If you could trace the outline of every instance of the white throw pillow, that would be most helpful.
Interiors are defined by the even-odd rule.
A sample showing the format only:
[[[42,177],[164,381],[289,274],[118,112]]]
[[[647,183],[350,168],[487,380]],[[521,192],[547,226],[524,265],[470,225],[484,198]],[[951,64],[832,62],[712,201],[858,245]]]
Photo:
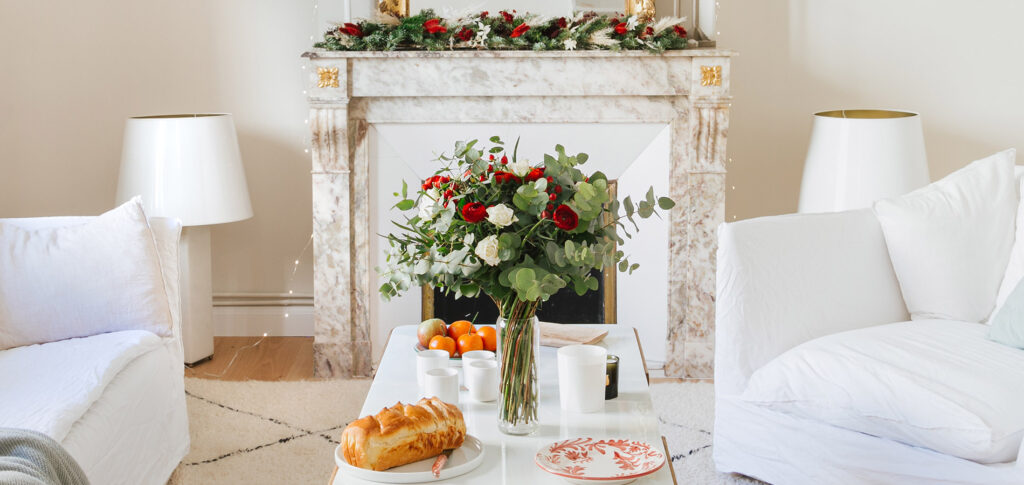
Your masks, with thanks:
[[[15,223],[0,221],[0,350],[15,347],[123,330],[148,330],[160,336],[172,337],[171,316],[153,234],[148,224],[139,199],[136,198],[82,225],[27,230]]]
[[[985,339],[989,327],[968,322],[926,320],[882,325],[835,334],[807,342],[788,351],[755,372],[742,396],[743,400],[777,411],[900,442],[983,463],[1008,462],[1016,458],[1024,432],[1024,352]]]
[[[989,322],[997,314],[1024,276],[1024,206],[1024,198],[1021,198],[1016,210],[1015,227],[1015,236],[1008,263],[1003,276],[993,311],[989,317]],[[1024,194],[1024,179],[1018,178],[1018,194]],[[1015,167],[1015,172],[1020,167]]]
[[[1011,149],[974,162],[939,181],[905,195],[877,202],[873,208],[883,231],[893,266],[912,320],[935,319],[981,322],[992,312],[1014,240],[1014,223],[1018,200],[1014,172],[1015,150]]]

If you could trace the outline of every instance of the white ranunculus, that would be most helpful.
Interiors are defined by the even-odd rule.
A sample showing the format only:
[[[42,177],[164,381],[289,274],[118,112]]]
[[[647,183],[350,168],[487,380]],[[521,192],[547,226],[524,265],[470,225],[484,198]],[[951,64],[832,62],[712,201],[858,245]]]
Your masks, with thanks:
[[[507,169],[519,177],[525,177],[529,173],[532,168],[529,162],[525,160],[519,161],[511,162],[507,165]]]
[[[487,220],[498,227],[505,227],[518,220],[512,209],[503,204],[499,204],[487,209],[487,213],[488,215]]]
[[[440,198],[440,194],[438,190],[434,188],[427,190],[426,195],[422,196],[419,202],[419,217],[423,220],[428,220],[433,218],[440,210],[440,205],[438,201]]]
[[[490,235],[480,241],[476,247],[475,254],[489,266],[496,266],[500,263],[500,259],[498,255],[499,251],[499,244],[497,236],[493,235]]]

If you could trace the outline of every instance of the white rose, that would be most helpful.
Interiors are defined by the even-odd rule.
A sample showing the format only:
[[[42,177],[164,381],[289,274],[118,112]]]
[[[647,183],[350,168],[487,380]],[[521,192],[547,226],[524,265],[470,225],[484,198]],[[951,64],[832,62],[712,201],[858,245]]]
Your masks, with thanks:
[[[487,209],[487,213],[488,215],[487,220],[498,227],[505,227],[518,220],[518,219],[514,214],[513,210],[503,204],[499,204]]]
[[[488,265],[495,266],[500,263],[500,259],[498,255],[499,249],[499,244],[497,236],[491,235],[481,240],[476,247],[475,254]]]
[[[426,195],[422,196],[419,202],[419,217],[423,220],[428,220],[433,218],[439,211],[439,205],[436,201],[440,198],[440,194],[438,190],[433,188],[427,191]]]
[[[525,177],[529,173],[532,168],[528,161],[524,160],[522,161],[518,161],[512,162],[507,165],[507,169],[519,177]]]

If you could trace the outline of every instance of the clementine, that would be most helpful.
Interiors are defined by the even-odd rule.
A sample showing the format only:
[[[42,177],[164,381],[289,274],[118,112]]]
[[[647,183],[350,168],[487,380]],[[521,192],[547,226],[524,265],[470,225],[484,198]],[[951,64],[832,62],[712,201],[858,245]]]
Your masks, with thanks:
[[[497,349],[497,337],[495,328],[490,326],[482,326],[477,329],[476,334],[482,338],[483,342],[484,350],[495,352]]]
[[[429,341],[429,349],[444,350],[448,352],[450,357],[454,357],[456,352],[456,341],[450,337],[440,335],[436,335]]]
[[[483,350],[483,340],[479,335],[470,333],[460,336],[457,341],[457,345],[460,356],[461,355],[471,351],[479,350]]]
[[[448,328],[448,336],[457,340],[463,335],[475,333],[475,328],[470,321],[460,320],[452,323]]]

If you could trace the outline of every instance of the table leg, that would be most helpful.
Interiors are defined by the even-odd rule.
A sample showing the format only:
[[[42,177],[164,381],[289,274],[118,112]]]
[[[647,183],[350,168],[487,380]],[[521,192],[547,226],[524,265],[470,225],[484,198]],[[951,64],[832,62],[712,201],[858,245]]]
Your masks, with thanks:
[[[666,437],[662,436],[662,439],[666,455],[667,464],[671,475],[673,484],[678,485],[672,462],[670,450],[668,448]]]
[[[641,343],[639,337],[637,329],[633,327],[635,337],[637,342],[645,374],[648,384],[650,384],[650,377]]]

